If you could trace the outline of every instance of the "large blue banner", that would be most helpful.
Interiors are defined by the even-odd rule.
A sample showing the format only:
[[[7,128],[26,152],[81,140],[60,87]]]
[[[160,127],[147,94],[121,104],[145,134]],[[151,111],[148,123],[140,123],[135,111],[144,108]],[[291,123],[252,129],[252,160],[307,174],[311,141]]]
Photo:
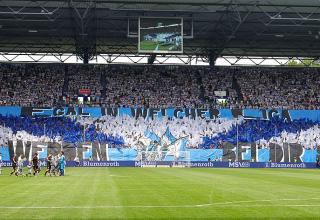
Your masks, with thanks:
[[[9,147],[7,146],[0,146],[0,153],[2,157],[2,161],[10,161]]]
[[[191,161],[208,161],[209,159],[212,161],[218,160],[222,160],[223,154],[223,149],[206,149],[208,150],[202,149],[190,149],[190,155]]]
[[[268,149],[258,149],[257,152],[257,161],[260,162],[269,162],[270,160],[270,150]]]
[[[224,161],[228,159],[224,157],[224,150],[228,149],[186,149],[185,151],[190,153],[190,161]],[[138,153],[136,149],[128,148],[108,148],[107,151],[109,160],[116,161],[133,161],[137,159]],[[270,160],[274,161],[274,158],[270,157],[270,148],[262,149],[257,149],[255,158],[253,158],[252,151],[250,146],[245,146],[245,150],[241,154],[240,160],[249,162],[253,160],[257,162],[270,162]],[[317,150],[308,150],[304,149],[302,155],[296,155],[300,157],[301,162],[310,163],[315,163],[317,156]],[[277,148],[277,153],[272,154],[284,155],[283,149],[280,147]],[[173,161],[175,157],[171,156],[167,156],[163,160],[169,161]],[[180,161],[184,161],[186,158],[179,158]],[[233,159],[236,158],[234,150],[233,153]],[[301,146],[295,146],[291,149],[295,149]],[[282,157],[277,159],[277,161],[281,161]],[[294,162],[293,158],[290,162]],[[82,159],[88,159],[87,157]],[[291,156],[294,158],[294,155]]]
[[[21,116],[21,112],[22,108],[21,107],[9,106],[0,106],[0,115],[7,116]]]
[[[216,118],[227,118],[231,119],[241,116],[247,119],[252,119],[269,120],[274,117],[283,118],[289,121],[299,119],[309,119],[313,121],[320,121],[320,110],[293,110],[271,109],[213,109],[173,108],[168,108],[164,109],[158,108],[110,108],[88,107],[81,108],[81,107],[46,108],[28,107],[0,107],[0,114],[4,115],[25,116],[43,116],[52,117],[75,116],[81,116],[97,118],[106,115],[115,116],[122,116],[126,115],[132,117],[157,118],[167,117],[172,118],[181,118],[185,117],[192,118],[201,117],[209,120]]]

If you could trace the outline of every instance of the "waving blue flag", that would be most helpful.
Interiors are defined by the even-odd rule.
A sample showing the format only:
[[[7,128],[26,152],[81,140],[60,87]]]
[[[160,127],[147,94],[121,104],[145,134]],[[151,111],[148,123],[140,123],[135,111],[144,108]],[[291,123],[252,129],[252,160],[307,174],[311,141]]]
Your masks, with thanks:
[[[171,144],[176,141],[176,138],[173,136],[168,127],[167,128],[164,135],[165,135],[165,137],[169,140]]]
[[[153,132],[148,129],[144,132],[145,137],[153,141],[160,142],[160,137]]]
[[[186,138],[182,138],[180,141],[179,151],[186,151],[186,149],[188,141]]]

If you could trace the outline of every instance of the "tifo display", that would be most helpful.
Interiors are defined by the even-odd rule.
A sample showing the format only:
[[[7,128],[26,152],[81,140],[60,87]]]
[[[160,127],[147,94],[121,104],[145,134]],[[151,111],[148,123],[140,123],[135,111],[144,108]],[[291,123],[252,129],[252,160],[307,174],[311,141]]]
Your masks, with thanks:
[[[107,115],[101,116],[105,109],[99,108],[85,108],[81,110],[73,108],[36,108],[0,107],[0,143],[4,161],[9,161],[15,152],[29,157],[37,152],[41,161],[48,156],[48,152],[57,153],[63,148],[67,161],[91,160],[98,161],[160,161],[187,162],[186,166],[190,166],[190,162],[200,161],[204,162],[211,161],[283,162],[303,162],[315,164],[319,153],[320,137],[319,119],[320,113],[316,110],[303,111],[261,110],[243,109],[240,116],[239,111],[220,109],[218,116],[211,114],[214,110],[193,110],[194,114],[190,113],[188,109],[176,111],[174,109],[154,110],[146,109],[147,113],[154,112],[154,114],[140,115],[133,114],[138,109],[123,108],[107,110]],[[64,114],[54,115],[56,111]],[[263,119],[264,114],[269,117]],[[15,116],[9,115],[15,112]]]

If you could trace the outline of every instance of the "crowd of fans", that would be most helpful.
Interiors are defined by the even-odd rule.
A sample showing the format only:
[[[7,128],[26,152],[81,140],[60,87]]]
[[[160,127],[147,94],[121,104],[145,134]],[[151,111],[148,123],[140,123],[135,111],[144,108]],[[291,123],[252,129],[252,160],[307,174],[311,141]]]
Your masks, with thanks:
[[[318,86],[320,82],[319,72],[318,69],[306,68],[307,69],[293,68],[288,69],[284,68],[237,68],[236,73],[237,82],[239,83],[243,97],[242,106],[250,108],[278,108],[280,107],[286,109],[320,109],[320,93],[318,90]]]
[[[145,107],[165,108],[166,107],[196,107],[200,106],[202,102],[199,98],[199,85],[197,82],[197,72],[185,67],[166,67],[162,68],[156,67],[143,67],[133,68],[129,66],[124,66],[122,67],[118,66],[116,67],[110,68],[106,76],[106,98],[104,102],[107,105]]]
[[[101,75],[104,73],[97,67],[91,66],[73,65],[69,65],[67,72],[67,79],[68,85],[67,94],[65,98],[66,103],[72,105],[90,103],[90,105],[95,106],[100,105],[101,93],[103,89],[101,83]],[[79,100],[79,96],[83,96],[84,100]]]
[[[0,78],[1,82],[0,93],[0,105],[12,105],[46,107],[66,105],[82,105],[112,107],[128,106],[133,107],[148,107],[163,108],[168,107],[209,108],[273,108],[296,109],[320,109],[320,93],[317,88],[320,83],[319,71],[315,68],[293,68],[241,67],[218,67],[174,66],[144,66],[110,65],[91,66],[54,64],[0,64]]]
[[[218,67],[166,66],[88,65],[37,64],[0,64],[0,105],[14,106],[57,107],[64,106],[140,107],[166,108],[170,107],[189,108],[273,108],[296,109],[320,109],[320,93],[317,88],[320,83],[319,71],[315,68]],[[187,117],[181,119],[175,118],[164,118],[160,120],[148,120],[144,118],[104,116],[98,119],[94,118],[78,118],[58,117],[40,118],[5,116],[0,115],[0,146],[8,146],[8,141],[55,142],[76,144],[87,142],[107,143],[111,147],[122,148],[127,147],[142,151],[151,150],[167,150],[166,148],[179,146],[179,150],[184,149],[204,149],[221,148],[224,144],[255,143],[259,149],[269,148],[270,144],[277,144],[281,146],[286,143],[300,145],[305,149],[319,150],[320,142],[320,123],[306,120],[287,121],[277,118],[269,120],[219,119],[208,120],[199,118],[191,119]]]
[[[21,64],[0,64],[0,80],[1,84],[0,89],[0,105],[7,105],[14,106],[12,105],[27,106],[43,106],[48,107],[57,105],[62,96],[62,88],[64,80],[64,70],[62,65],[53,65],[49,66],[43,65],[28,65],[28,66]]]
[[[214,69],[208,68],[206,69],[202,69],[201,72],[202,83],[204,90],[204,95],[205,107],[212,107],[216,108],[223,107],[238,108],[237,102],[239,99],[238,95],[234,87],[234,68],[218,68]],[[220,93],[218,92],[225,92],[225,95]],[[219,101],[221,99],[224,101]]]

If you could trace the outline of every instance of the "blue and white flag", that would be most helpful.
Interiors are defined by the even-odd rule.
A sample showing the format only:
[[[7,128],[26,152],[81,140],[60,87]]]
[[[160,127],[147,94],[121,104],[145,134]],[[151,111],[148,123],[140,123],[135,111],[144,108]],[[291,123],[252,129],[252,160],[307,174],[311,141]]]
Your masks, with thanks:
[[[159,143],[160,141],[160,137],[156,134],[148,129],[144,132],[145,137],[153,141],[155,141]]]
[[[164,135],[170,142],[170,144],[173,144],[177,139],[173,136],[168,127],[167,128],[164,134]]]

